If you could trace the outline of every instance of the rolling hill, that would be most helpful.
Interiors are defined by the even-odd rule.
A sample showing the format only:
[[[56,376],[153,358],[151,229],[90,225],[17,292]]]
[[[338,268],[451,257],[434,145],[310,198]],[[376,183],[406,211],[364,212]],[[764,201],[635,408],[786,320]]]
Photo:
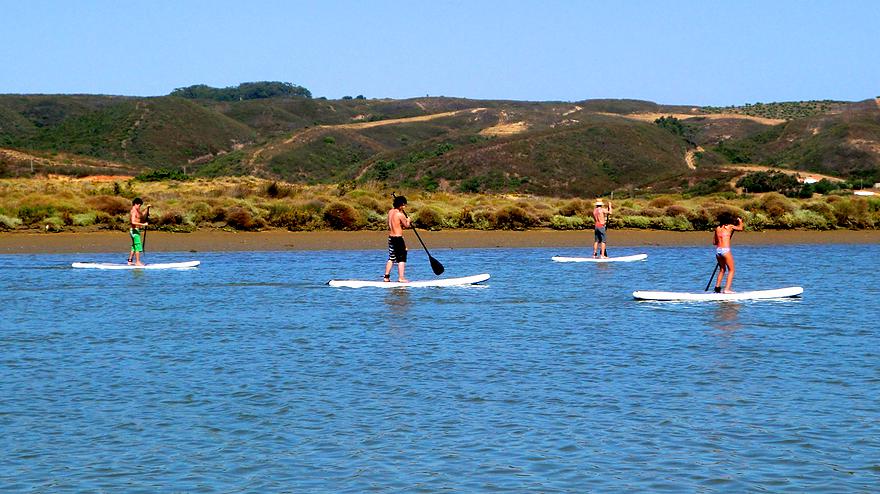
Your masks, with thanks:
[[[598,194],[615,189],[676,190],[700,180],[730,180],[725,164],[757,164],[824,173],[845,178],[880,181],[880,111],[874,99],[860,102],[795,102],[715,108],[660,104],[638,100],[587,100],[575,102],[536,102],[430,97],[399,100],[355,98],[338,100],[304,97],[276,97],[223,101],[172,96],[149,98],[90,95],[0,95],[0,175],[29,174],[31,168],[22,164],[39,160],[38,172],[83,174],[116,170],[135,173],[155,168],[175,169],[202,176],[251,175],[308,183],[372,180],[429,189],[479,191],[506,191],[557,195]],[[659,116],[672,117],[681,125],[665,128],[653,123]]]

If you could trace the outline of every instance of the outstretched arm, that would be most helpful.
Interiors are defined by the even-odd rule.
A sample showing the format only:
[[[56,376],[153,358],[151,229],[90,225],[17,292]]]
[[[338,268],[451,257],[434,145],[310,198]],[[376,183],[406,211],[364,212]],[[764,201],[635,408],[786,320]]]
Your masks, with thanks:
[[[744,228],[744,223],[741,217],[737,217],[738,222],[737,224],[732,226],[733,230],[742,231]]]

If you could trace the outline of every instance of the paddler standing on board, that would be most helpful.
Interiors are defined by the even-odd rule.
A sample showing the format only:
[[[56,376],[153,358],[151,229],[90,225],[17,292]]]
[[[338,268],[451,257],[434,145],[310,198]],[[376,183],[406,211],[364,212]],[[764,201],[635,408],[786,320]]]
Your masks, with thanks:
[[[129,265],[143,266],[140,257],[143,247],[140,228],[145,228],[148,224],[142,216],[141,208],[143,205],[143,201],[140,197],[133,199],[133,205],[130,211],[130,235],[132,244],[130,254],[128,260]],[[145,217],[149,215],[150,205],[145,205],[146,211],[143,212]]]
[[[719,271],[715,286],[714,293],[734,293],[731,288],[735,272],[735,267],[733,255],[731,251],[731,241],[734,231],[743,231],[744,225],[742,218],[736,216],[727,210],[719,214],[717,218],[718,222],[713,239],[717,264]],[[726,271],[727,277],[725,287],[722,292],[721,285]]]
[[[594,227],[593,257],[607,258],[606,245],[607,234],[606,232],[608,215],[612,214],[612,205],[610,200],[608,203],[608,209],[604,207],[603,201],[600,199],[595,202],[595,206],[593,211]]]
[[[391,270],[394,263],[398,263],[398,282],[409,282],[405,277],[405,266],[407,258],[407,250],[403,236],[403,229],[409,228],[411,224],[409,218],[405,215],[404,210],[407,204],[407,199],[403,196],[394,196],[393,203],[393,208],[388,211],[388,219],[387,219],[389,230],[388,249],[389,255],[384,274],[384,281],[389,283]]]

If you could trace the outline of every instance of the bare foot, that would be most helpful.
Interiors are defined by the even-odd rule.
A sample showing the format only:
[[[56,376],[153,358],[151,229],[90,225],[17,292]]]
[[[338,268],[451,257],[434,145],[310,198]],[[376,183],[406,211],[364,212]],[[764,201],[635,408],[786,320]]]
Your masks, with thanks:
[[[398,281],[398,282],[403,283],[408,283],[411,282],[407,279],[403,278],[399,278]]]
[[[602,255],[601,257],[602,259],[606,259],[609,257],[605,255]]]
[[[134,265],[139,266],[145,266],[145,264],[143,263],[137,263]]]
[[[735,291],[728,289],[724,289],[722,293],[727,294],[732,294],[736,293]]]

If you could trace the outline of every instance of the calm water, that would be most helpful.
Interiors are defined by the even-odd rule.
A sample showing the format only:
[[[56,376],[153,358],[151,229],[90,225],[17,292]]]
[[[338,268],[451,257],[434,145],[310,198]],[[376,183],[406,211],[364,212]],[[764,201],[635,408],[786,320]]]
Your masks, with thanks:
[[[877,492],[880,487],[880,346],[876,321],[880,302],[879,246],[736,247],[738,290],[804,286],[801,300],[736,303],[650,303],[631,300],[633,289],[703,290],[713,267],[709,248],[609,247],[615,255],[648,252],[648,262],[608,265],[550,263],[551,255],[584,255],[575,249],[468,249],[431,252],[446,265],[448,277],[491,272],[491,282],[481,287],[399,290],[330,288],[323,284],[330,278],[380,278],[385,252],[147,253],[152,262],[200,259],[203,267],[190,271],[122,272],[68,269],[70,261],[119,262],[125,254],[0,256],[0,482],[1,492],[634,492]],[[424,254],[413,249],[408,273],[413,280],[433,277]]]

